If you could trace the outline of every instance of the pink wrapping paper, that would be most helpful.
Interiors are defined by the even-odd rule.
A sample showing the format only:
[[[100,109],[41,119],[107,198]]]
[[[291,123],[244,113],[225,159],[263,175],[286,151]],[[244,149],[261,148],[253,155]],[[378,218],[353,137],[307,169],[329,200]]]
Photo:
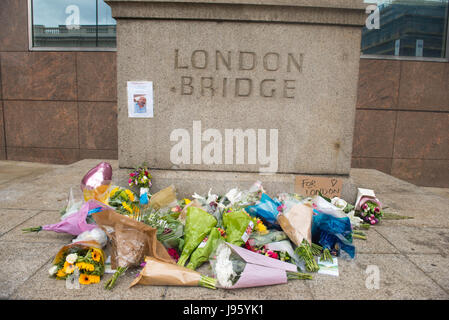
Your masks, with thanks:
[[[42,226],[42,229],[46,231],[53,231],[59,233],[68,233],[77,236],[85,231],[90,231],[98,226],[95,224],[88,224],[86,221],[87,216],[89,211],[98,207],[102,207],[104,209],[111,209],[110,207],[98,201],[94,200],[90,200],[84,203],[78,212],[72,214],[68,217],[58,223],[54,224],[46,225]]]
[[[253,264],[248,263],[246,266],[239,279],[230,289],[245,288],[263,286],[269,285],[284,284],[288,281],[286,272],[285,270],[266,267],[264,266]]]
[[[226,244],[247,263],[238,281],[233,286],[227,289],[232,289],[254,287],[287,283],[287,271],[296,272],[297,270],[296,265],[265,256],[237,246],[227,243]]]

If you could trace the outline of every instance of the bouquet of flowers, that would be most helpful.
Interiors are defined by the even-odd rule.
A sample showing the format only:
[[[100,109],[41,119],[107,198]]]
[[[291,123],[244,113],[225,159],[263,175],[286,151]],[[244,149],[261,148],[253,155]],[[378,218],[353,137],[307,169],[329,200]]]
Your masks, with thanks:
[[[143,264],[143,269],[132,283],[130,286],[131,287],[137,284],[150,285],[156,285],[163,286],[167,285],[172,286],[192,286],[197,287],[199,286],[211,289],[216,289],[216,279],[204,276],[197,272],[188,268],[174,264],[164,262],[154,258],[146,257]]]
[[[117,187],[113,188],[109,194],[108,205],[112,207],[119,213],[128,216],[132,218],[137,218],[139,212],[138,201],[136,201],[136,197],[132,191],[128,189],[123,188],[117,186]]]
[[[100,282],[100,278],[103,276],[105,268],[104,265],[104,254],[97,242],[93,241],[85,241],[83,242],[77,242],[63,247],[58,253],[53,261],[53,265],[49,270],[49,274],[59,279],[65,279],[79,272],[78,280],[80,284],[91,284]]]
[[[59,233],[66,233],[77,236],[86,231],[90,231],[97,228],[95,221],[90,217],[93,213],[102,211],[111,208],[106,205],[96,200],[91,199],[82,205],[82,207],[77,212],[73,213],[62,220],[58,223],[22,229],[23,232],[26,233],[44,231],[53,231]]]
[[[190,257],[190,260],[186,267],[194,270],[201,266],[205,262],[209,260],[209,256],[215,249],[218,244],[218,241],[222,238],[220,230],[217,228],[213,228],[209,235],[205,237],[195,250]]]
[[[151,179],[153,178],[152,177],[146,164],[142,164],[144,165],[138,167],[130,173],[129,174],[128,186],[133,187],[144,188],[148,189],[151,188],[152,184]]]
[[[163,261],[170,263],[175,264],[174,260],[170,256],[166,249],[156,238],[157,229],[151,227],[134,219],[131,219],[112,210],[106,210],[92,215],[98,225],[105,231],[111,241],[111,268],[116,270],[115,274],[106,284],[105,289],[112,289],[119,276],[125,272],[129,267],[136,267],[140,265],[146,256],[151,256]]]
[[[173,217],[175,213],[169,208],[167,208],[156,210],[150,207],[142,212],[142,222],[158,230],[156,234],[158,240],[167,248],[183,250],[184,240],[183,238],[184,234],[184,227],[182,223]]]
[[[218,281],[218,285],[227,289],[243,288],[270,285],[286,283],[291,279],[311,279],[311,275],[297,272],[296,265],[271,258],[225,242],[221,242],[211,257],[210,261],[215,276]]]
[[[205,211],[199,208],[193,207],[189,207],[187,211],[185,229],[185,235],[184,239],[185,241],[181,256],[178,261],[178,265],[184,266],[188,259],[191,254],[211,231],[216,225],[217,221],[212,215]]]
[[[358,188],[358,194],[356,202],[355,208],[358,212],[359,216],[368,224],[372,225],[376,224],[380,222],[383,216],[382,205],[375,195],[373,190],[368,189]]]

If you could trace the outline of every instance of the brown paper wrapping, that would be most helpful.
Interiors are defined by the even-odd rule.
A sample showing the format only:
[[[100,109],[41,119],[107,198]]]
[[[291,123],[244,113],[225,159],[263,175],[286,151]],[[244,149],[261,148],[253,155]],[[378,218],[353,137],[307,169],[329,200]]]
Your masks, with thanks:
[[[185,224],[185,223],[187,212],[188,207],[197,207],[202,209],[206,211],[206,210],[197,199],[195,199],[192,201],[184,207],[181,213],[178,218],[178,219],[181,223]]]
[[[195,271],[179,265],[164,262],[151,257],[145,257],[146,264],[145,266],[137,278],[131,283],[130,288],[136,284],[151,285],[190,286],[198,286],[201,278],[201,274]]]
[[[299,246],[304,238],[311,244],[312,237],[311,232],[313,212],[313,209],[309,206],[301,204],[295,204],[289,211],[285,213],[279,214],[278,221],[282,229],[287,235],[293,243]]]
[[[171,204],[176,205],[177,200],[175,187],[172,185],[168,187],[159,191],[153,195],[151,197],[148,205],[153,208],[157,210],[168,206]]]
[[[118,267],[130,267],[140,265],[146,256],[153,257],[171,264],[175,264],[175,262],[170,256],[164,246],[158,241],[156,236],[157,230],[143,223],[118,213],[113,210],[106,210],[92,214],[92,216],[97,224],[108,236],[111,241],[111,268],[115,269]]]

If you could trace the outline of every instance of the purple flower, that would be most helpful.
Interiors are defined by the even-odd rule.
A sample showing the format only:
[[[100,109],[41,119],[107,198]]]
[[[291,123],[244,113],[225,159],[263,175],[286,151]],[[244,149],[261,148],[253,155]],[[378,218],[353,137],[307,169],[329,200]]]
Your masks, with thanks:
[[[140,264],[140,267],[143,267],[141,268],[145,267],[146,263],[147,262],[143,262]]]

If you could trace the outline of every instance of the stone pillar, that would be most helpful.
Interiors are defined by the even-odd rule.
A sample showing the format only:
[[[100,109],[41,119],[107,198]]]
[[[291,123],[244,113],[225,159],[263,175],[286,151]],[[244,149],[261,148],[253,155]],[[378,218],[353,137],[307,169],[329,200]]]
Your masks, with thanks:
[[[246,187],[256,180],[261,180],[272,195],[280,191],[293,192],[295,174],[310,174],[345,177],[344,195],[349,201],[356,196],[349,175],[350,169],[360,52],[361,29],[366,19],[363,0],[222,0],[218,1],[196,0],[107,0],[117,21],[117,60],[119,164],[121,168],[133,168],[145,161],[153,170],[155,190],[174,182],[181,194],[189,196],[194,191],[206,193],[211,186],[217,193],[234,186]],[[154,90],[154,117],[145,119],[129,118],[127,103],[127,81],[152,81]]]

